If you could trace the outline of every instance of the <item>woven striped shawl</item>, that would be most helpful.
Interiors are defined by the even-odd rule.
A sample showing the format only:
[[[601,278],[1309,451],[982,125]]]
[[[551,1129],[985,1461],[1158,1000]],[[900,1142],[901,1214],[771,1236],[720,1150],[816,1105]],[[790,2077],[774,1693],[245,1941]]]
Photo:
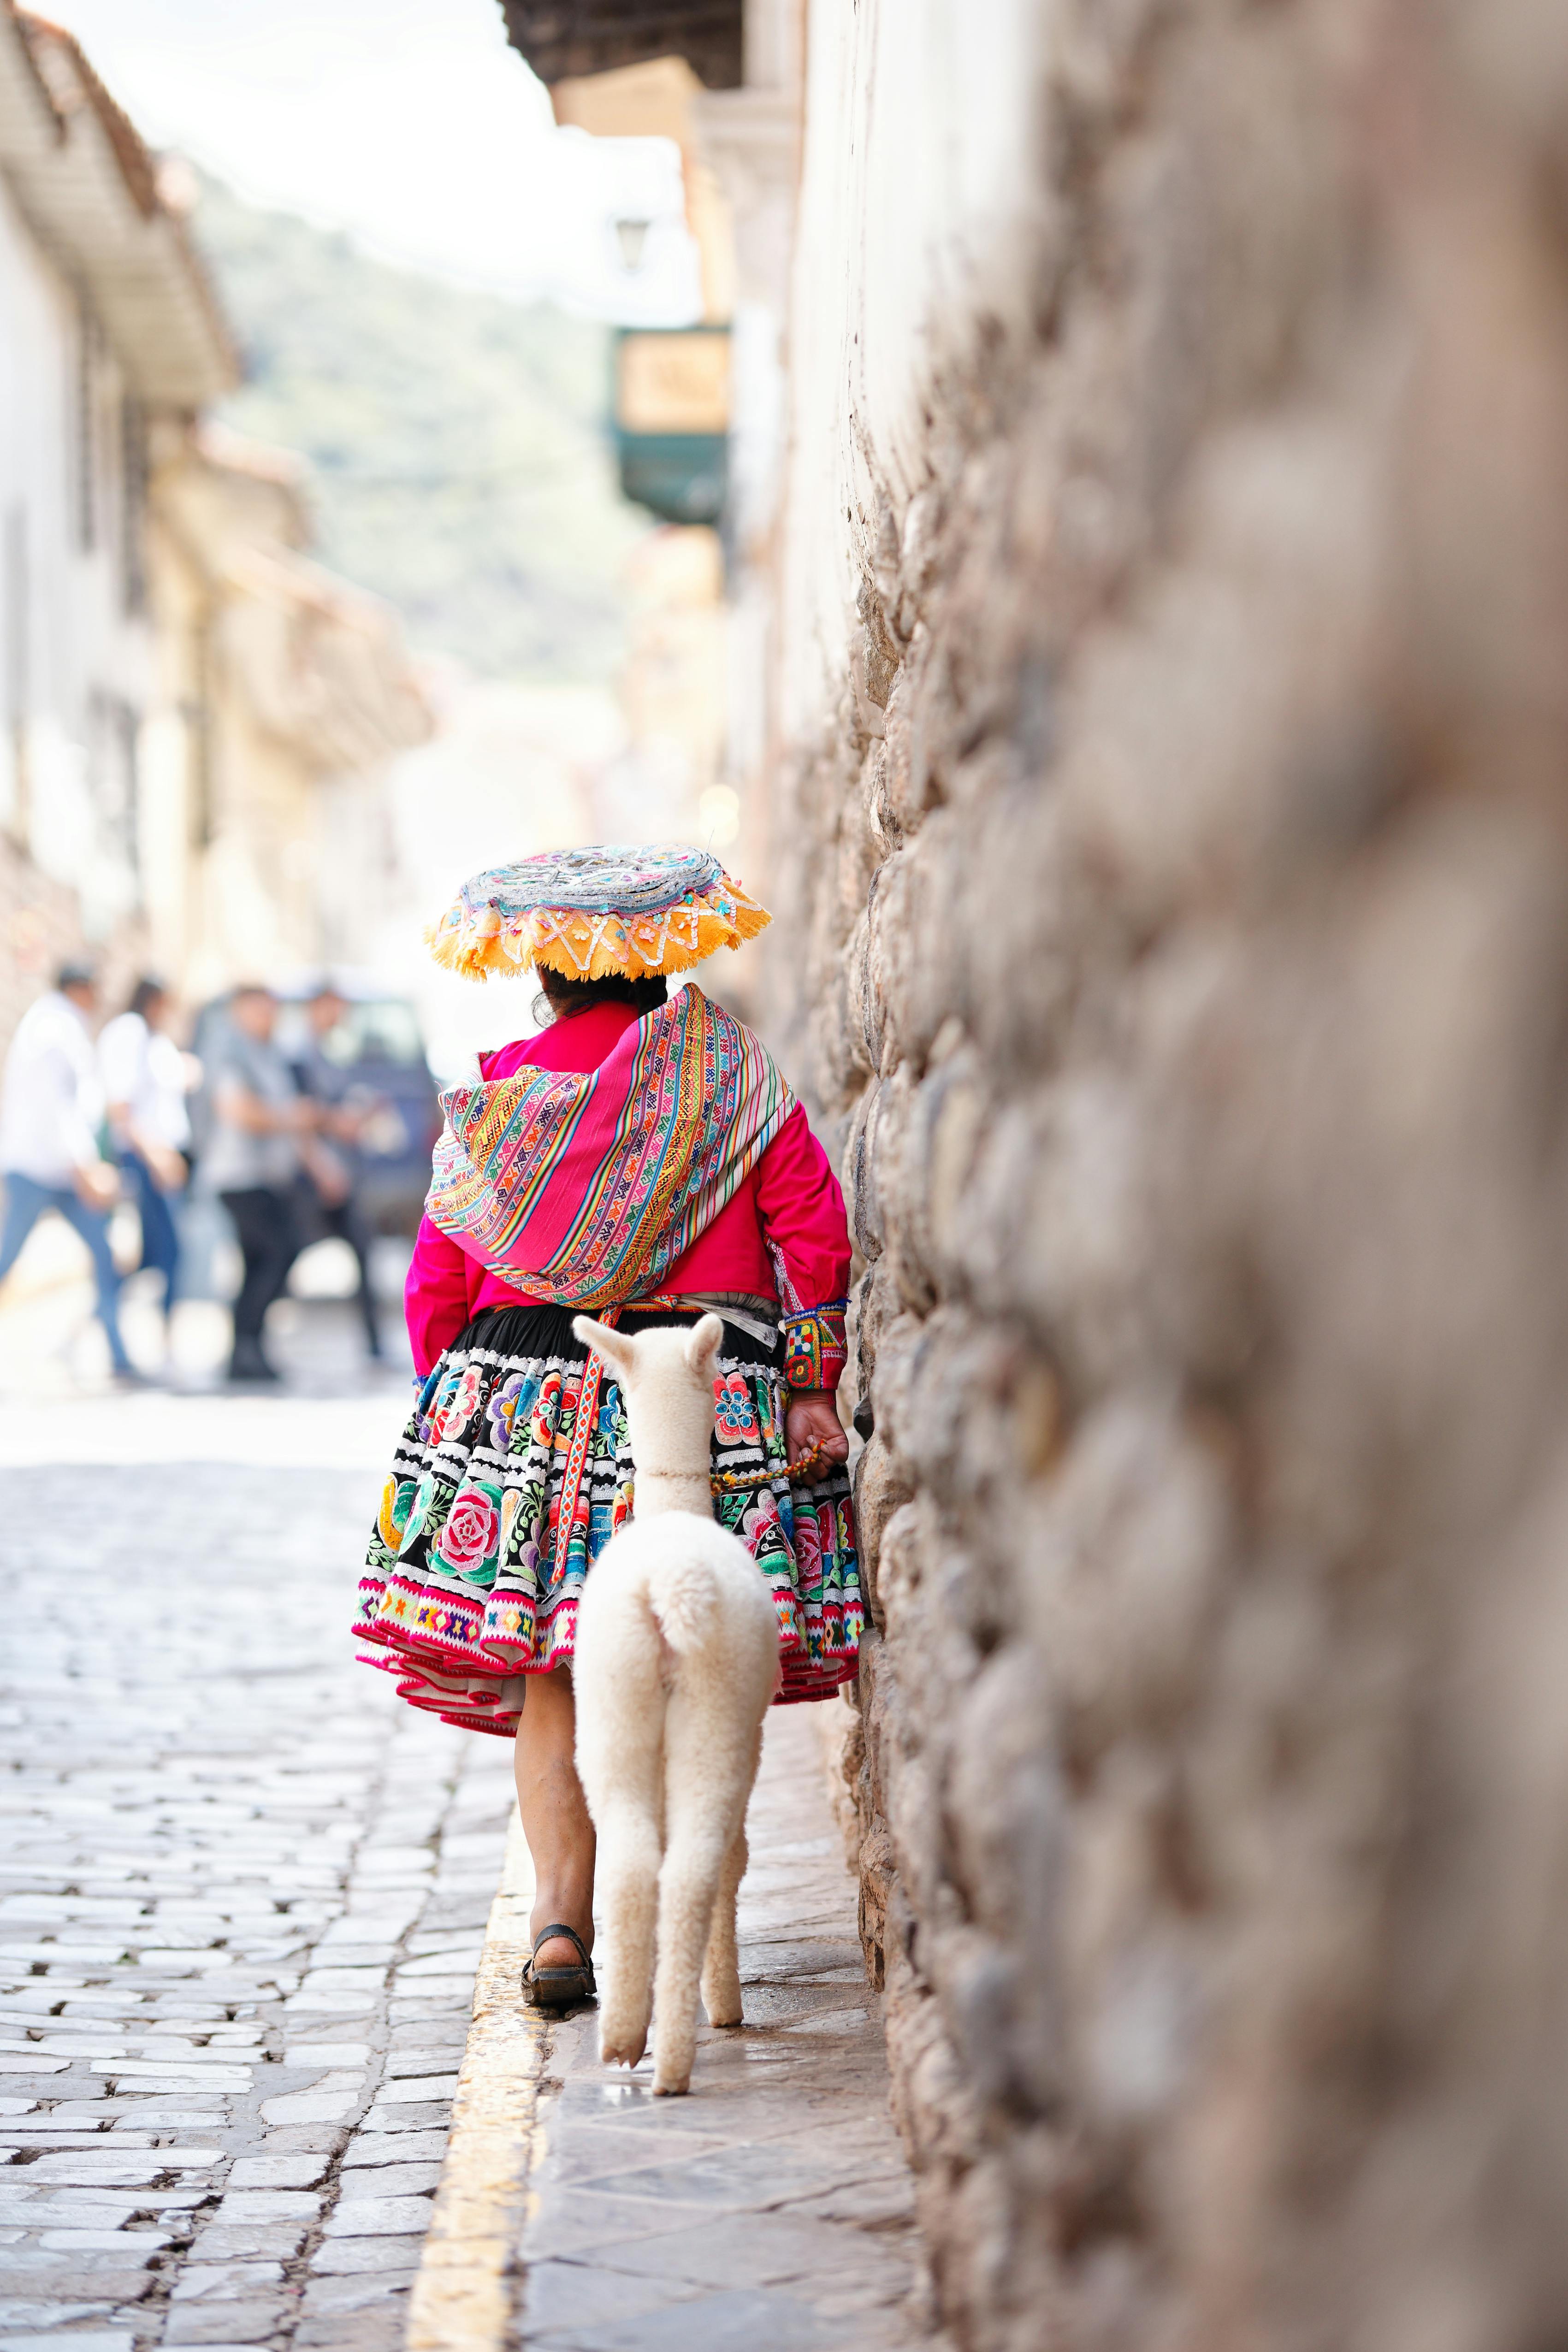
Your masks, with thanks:
[[[453,1088],[441,1096],[447,1123],[436,1150],[427,1213],[469,1255],[528,1296],[552,1304],[601,1309],[657,1292],[666,1271],[732,1197],[795,1105],[780,1072],[757,1037],[689,983],[662,1006],[627,1029],[601,1066],[584,1075],[523,1068],[508,1077]]]

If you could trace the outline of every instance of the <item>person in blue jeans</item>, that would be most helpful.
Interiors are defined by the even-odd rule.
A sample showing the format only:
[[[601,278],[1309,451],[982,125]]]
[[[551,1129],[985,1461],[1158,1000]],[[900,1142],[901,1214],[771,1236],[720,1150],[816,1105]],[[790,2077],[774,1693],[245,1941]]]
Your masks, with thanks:
[[[5,1212],[0,1223],[0,1282],[6,1276],[39,1218],[51,1212],[63,1217],[82,1238],[91,1255],[97,1291],[97,1312],[107,1336],[114,1378],[124,1382],[140,1379],[124,1347],[118,1321],[119,1280],[109,1243],[109,1213],[118,1195],[118,1176],[98,1146],[104,1105],[89,1022],[96,1000],[96,977],[86,964],[66,963],[57,974],[56,985],[30,1006],[15,1032],[0,1087],[0,1173],[5,1188]]]
[[[165,1029],[173,1006],[164,982],[146,975],[138,981],[126,1010],[106,1024],[98,1040],[98,1054],[110,1135],[119,1164],[139,1214],[142,1234],[141,1269],[153,1269],[159,1276],[166,1337],[177,1293],[180,1243],[174,1210],[188,1180],[191,1135],[184,1057]]]

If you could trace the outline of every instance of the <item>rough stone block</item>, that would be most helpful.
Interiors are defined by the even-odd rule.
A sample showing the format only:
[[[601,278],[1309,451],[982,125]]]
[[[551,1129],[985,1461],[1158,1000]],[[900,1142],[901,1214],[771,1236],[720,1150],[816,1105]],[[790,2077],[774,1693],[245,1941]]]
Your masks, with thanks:
[[[317,2317],[304,2316],[293,2339],[297,2345],[307,2347],[325,2347],[325,2352],[402,2352],[406,2315],[399,2309],[373,2308]]]
[[[289,2294],[213,2305],[203,2303],[184,2304],[171,2308],[163,2341],[168,2345],[228,2346],[266,2343],[279,2332],[298,2307],[295,2299]]]
[[[345,2193],[322,2227],[327,2238],[362,2238],[373,2236],[398,2236],[427,2227],[432,2205],[426,2196],[350,2192]]]
[[[424,2229],[428,2219],[428,2211],[417,2232],[395,2237],[378,2235],[329,2238],[315,2250],[310,2261],[311,2273],[340,2276],[386,2273],[417,2267],[424,2242]]]
[[[268,2154],[265,2156],[240,2158],[231,2166],[226,2181],[227,2190],[304,2190],[317,2186],[329,2168],[330,2158],[327,2154]]]
[[[448,2135],[445,2127],[401,2133],[363,2132],[356,2136],[343,2154],[343,2173],[366,2168],[381,2168],[413,2162],[440,2162],[446,2152]]]
[[[259,2188],[234,2185],[222,2198],[214,2214],[215,2226],[226,2227],[314,2221],[321,2209],[321,2194],[301,2189]]]
[[[378,2269],[372,2273],[340,2276],[312,2275],[304,2290],[303,2309],[307,2316],[316,2320],[335,2314],[386,2307],[401,2307],[418,2273],[414,2268]]]
[[[298,2253],[310,2231],[308,2221],[245,2224],[206,2223],[191,2247],[189,2259],[192,2263],[233,2262],[258,2259],[288,2259]]]
[[[171,2302],[200,2301],[205,2303],[226,2303],[254,2298],[268,2288],[281,2285],[284,2276],[281,2263],[267,2261],[236,2261],[187,2264],[171,2287]]]

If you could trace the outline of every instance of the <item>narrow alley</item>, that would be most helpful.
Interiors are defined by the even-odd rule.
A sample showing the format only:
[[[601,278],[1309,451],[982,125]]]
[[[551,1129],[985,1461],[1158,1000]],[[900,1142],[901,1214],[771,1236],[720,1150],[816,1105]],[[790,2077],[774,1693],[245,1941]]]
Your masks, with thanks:
[[[1542,0],[0,0],[0,2352],[1559,2352],[1568,2342],[1568,10]],[[641,1954],[660,1853],[665,2077],[766,1697],[768,1611],[785,1705],[769,1708],[740,1916],[747,2023],[702,2032],[689,2099],[598,2065],[588,1944],[608,1871]]]

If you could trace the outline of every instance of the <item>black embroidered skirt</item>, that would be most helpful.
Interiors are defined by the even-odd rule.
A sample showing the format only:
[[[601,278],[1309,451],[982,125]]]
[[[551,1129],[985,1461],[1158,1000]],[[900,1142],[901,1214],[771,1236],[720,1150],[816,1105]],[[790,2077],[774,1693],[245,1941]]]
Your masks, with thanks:
[[[572,1657],[578,1595],[599,1551],[631,1514],[633,1467],[619,1388],[606,1367],[585,1435],[578,1432],[588,1350],[572,1331],[573,1309],[521,1306],[485,1310],[463,1331],[427,1377],[395,1454],[369,1549],[356,1633],[372,1646],[364,1660],[395,1675],[404,1698],[459,1726],[510,1736],[521,1715],[527,1674],[549,1671]],[[767,1485],[715,1496],[716,1517],[746,1545],[773,1594],[781,1635],[781,1704],[826,1697],[856,1674],[863,1610],[848,1476],[839,1465],[812,1485],[792,1488],[784,1477],[786,1390],[780,1352],[727,1322],[716,1369],[713,1470],[773,1470]],[[624,1318],[627,1329],[698,1319],[664,1309]],[[563,1536],[562,1500],[570,1490],[574,1507]]]

